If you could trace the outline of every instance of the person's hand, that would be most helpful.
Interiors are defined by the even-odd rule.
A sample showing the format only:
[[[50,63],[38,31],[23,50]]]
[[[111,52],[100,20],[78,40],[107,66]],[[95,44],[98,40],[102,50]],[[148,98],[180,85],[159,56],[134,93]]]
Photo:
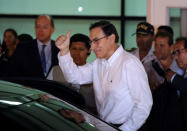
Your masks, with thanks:
[[[176,74],[176,73],[172,71],[168,71],[167,73],[166,71],[166,78],[168,82],[171,82],[171,79],[174,74]]]
[[[66,35],[61,35],[63,36],[58,37],[55,43],[56,47],[60,49],[60,54],[63,55],[67,54],[69,51],[70,37],[71,31],[68,31]]]

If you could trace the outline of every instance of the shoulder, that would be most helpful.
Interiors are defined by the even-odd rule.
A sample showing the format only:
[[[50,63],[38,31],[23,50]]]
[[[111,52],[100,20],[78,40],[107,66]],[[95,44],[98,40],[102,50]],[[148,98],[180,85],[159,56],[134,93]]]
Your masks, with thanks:
[[[140,64],[141,63],[139,59],[134,55],[126,51],[124,51],[121,57],[123,62],[123,63],[127,64],[130,63],[128,64],[133,63],[136,62],[134,63],[139,63]]]
[[[139,54],[139,49],[137,48],[133,49],[135,50],[129,51],[131,54],[136,55],[138,52]]]

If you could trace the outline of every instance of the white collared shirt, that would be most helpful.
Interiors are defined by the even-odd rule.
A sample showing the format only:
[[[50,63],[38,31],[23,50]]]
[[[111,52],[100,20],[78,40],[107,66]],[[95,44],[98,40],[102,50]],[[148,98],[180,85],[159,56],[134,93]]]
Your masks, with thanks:
[[[96,59],[93,63],[89,63],[83,66],[77,66],[73,63],[73,59],[71,57],[70,53],[63,56],[58,55],[59,60],[59,64],[62,70],[67,81],[71,83],[78,84],[84,84],[93,82],[94,91],[95,93],[95,97],[97,108],[100,118],[109,123],[118,124],[122,124],[119,129],[126,131],[135,131],[140,128],[147,118],[150,112],[152,105],[152,97],[148,82],[147,76],[143,66],[141,62],[134,56],[127,52],[123,50],[122,46],[120,46],[108,60],[104,59]]]

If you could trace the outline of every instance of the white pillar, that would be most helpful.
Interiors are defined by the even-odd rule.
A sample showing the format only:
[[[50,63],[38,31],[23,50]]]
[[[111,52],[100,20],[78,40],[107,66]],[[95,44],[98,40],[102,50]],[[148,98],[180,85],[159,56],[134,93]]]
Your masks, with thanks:
[[[181,36],[187,37],[187,9],[181,9]]]
[[[146,21],[150,23],[156,27],[160,26],[161,25],[167,25],[171,24],[169,22],[169,8],[186,8],[187,10],[187,0],[147,0],[147,17]]]

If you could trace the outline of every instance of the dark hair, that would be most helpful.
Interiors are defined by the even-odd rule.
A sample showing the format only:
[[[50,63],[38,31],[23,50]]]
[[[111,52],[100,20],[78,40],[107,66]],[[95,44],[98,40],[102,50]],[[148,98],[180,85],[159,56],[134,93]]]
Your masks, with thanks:
[[[52,17],[53,16],[47,15],[40,15],[36,18],[35,22],[35,26],[37,21],[40,17],[46,17],[50,20],[51,26],[52,27],[54,28],[55,26],[54,25],[54,21]]]
[[[89,41],[90,41],[89,37],[83,34],[79,33],[78,34],[74,34],[70,39],[70,44],[69,49],[71,46],[73,41],[74,42],[81,42],[85,43],[86,48],[89,50],[91,46],[90,47]]]
[[[90,30],[94,29],[92,28],[100,27],[106,36],[110,36],[110,35],[114,34],[116,38],[115,37],[115,41],[117,44],[119,40],[119,36],[115,27],[115,26],[108,21],[99,21],[97,22],[93,24],[92,23],[89,29]]]
[[[179,37],[177,38],[176,39],[176,44],[179,42],[183,42],[184,43],[184,47],[187,51],[187,37]]]
[[[158,32],[161,32],[159,31],[164,32],[162,31],[170,33],[172,36],[173,38],[174,33],[172,28],[169,26],[166,25],[162,25],[158,27]]]
[[[177,39],[176,37],[176,42],[183,41],[187,40],[187,37],[178,37]]]
[[[4,37],[6,32],[11,32],[15,38],[18,38],[17,32],[13,29],[11,28],[9,28],[5,30],[4,33]],[[1,45],[2,49],[2,52],[7,52],[8,51],[7,48],[6,44],[3,38],[2,47]]]
[[[21,43],[25,43],[29,42],[33,40],[32,36],[28,34],[20,34],[18,37],[18,38]]]
[[[4,32],[4,37],[6,32],[11,32],[14,36],[16,39],[18,37],[17,33],[14,29],[10,28],[6,29]]]
[[[187,51],[187,39],[185,39],[184,42],[184,47]]]
[[[168,39],[168,43],[170,47],[173,43],[173,39],[172,35],[168,32],[158,32],[155,37],[155,41],[157,37],[167,37]]]

